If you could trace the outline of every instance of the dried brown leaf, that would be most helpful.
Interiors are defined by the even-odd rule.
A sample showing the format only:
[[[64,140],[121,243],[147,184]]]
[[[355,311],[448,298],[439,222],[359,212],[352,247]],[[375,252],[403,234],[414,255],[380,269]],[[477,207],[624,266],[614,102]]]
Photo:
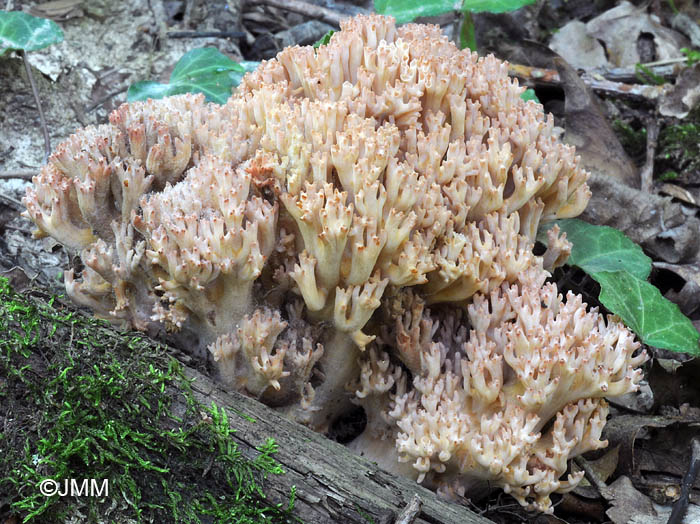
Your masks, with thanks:
[[[659,262],[655,262],[654,267],[670,271],[685,280],[685,285],[677,292],[671,289],[666,295],[666,297],[678,304],[682,312],[688,316],[700,308],[700,264],[688,264],[682,265]]]
[[[680,48],[688,46],[688,41],[681,34],[662,25],[657,16],[646,13],[646,4],[641,7],[637,7],[628,1],[623,1],[618,5],[589,21],[586,26],[588,34],[604,42],[609,61],[615,66],[620,67],[634,65],[641,61],[637,48],[637,42],[642,34],[652,35],[655,47],[656,60],[664,60],[681,56]]]
[[[684,69],[677,79],[674,87],[664,93],[661,98],[659,104],[659,111],[662,115],[680,118],[685,118],[690,112],[695,107],[700,103],[700,62],[691,67]]]
[[[600,458],[593,460],[586,460],[589,466],[600,480],[605,481],[613,475],[617,468],[619,460],[619,453],[620,445],[610,447]],[[586,498],[595,499],[601,495],[596,488],[590,484],[585,477],[572,493]],[[575,471],[580,470],[574,461],[571,468]]]
[[[604,48],[599,41],[588,34],[586,28],[586,24],[578,20],[573,20],[562,27],[554,34],[550,42],[549,47],[563,58],[574,67],[580,69],[593,69],[599,67],[608,67],[609,63],[606,57]]]
[[[611,226],[623,232],[635,242],[641,245],[650,256],[663,261],[673,263],[696,262],[700,244],[700,220],[680,204],[674,202],[669,198],[643,192],[627,186],[608,176],[593,172],[588,182],[593,195],[587,208],[580,218],[594,224]]]
[[[555,58],[554,62],[557,68],[565,93],[566,133],[564,138],[566,142],[576,146],[583,167],[594,173],[600,173],[617,180],[630,187],[639,187],[640,182],[636,167],[624,150],[611,127],[599,109],[595,96],[579,77],[575,70],[563,58]]]
[[[51,19],[55,21],[62,21],[83,16],[84,12],[81,8],[85,0],[54,0],[33,6],[28,9],[29,13],[38,17]]]
[[[616,524],[627,524],[640,518],[649,517],[655,518],[657,514],[650,499],[634,487],[630,479],[623,475],[607,488],[605,497],[611,504],[611,508],[606,511],[607,516]]]
[[[685,188],[681,187],[677,185],[668,183],[665,183],[660,186],[659,191],[661,193],[666,194],[677,199],[694,206],[698,205],[697,201],[690,191]]]

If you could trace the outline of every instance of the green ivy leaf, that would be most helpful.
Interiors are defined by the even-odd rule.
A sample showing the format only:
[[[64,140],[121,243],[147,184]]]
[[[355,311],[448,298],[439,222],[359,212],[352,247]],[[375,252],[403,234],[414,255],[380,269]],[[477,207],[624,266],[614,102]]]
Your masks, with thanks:
[[[419,17],[431,16],[435,16],[453,11],[460,10],[462,6],[462,0],[375,0],[373,5],[376,13],[393,16],[396,20],[397,24],[407,23]]]
[[[64,37],[63,33],[59,26],[51,20],[35,17],[20,11],[0,11],[0,57],[9,50],[35,51],[56,43],[63,41]]]
[[[646,84],[651,83],[659,86],[665,84],[666,81],[664,77],[659,75],[655,74],[651,68],[638,62],[635,66],[635,76],[641,83]]]
[[[461,10],[465,11],[470,11],[476,13],[482,12],[495,13],[502,13],[516,10],[529,4],[533,4],[536,0],[465,0]]]
[[[178,61],[171,75],[171,82],[183,81],[189,78],[230,71],[244,72],[243,67],[218,51],[216,48],[206,47],[205,48],[195,49],[188,52]]]
[[[176,65],[170,77],[170,82],[166,84],[150,81],[138,82],[130,86],[127,95],[127,100],[131,102],[152,98],[156,99],[186,93],[203,93],[208,101],[220,104],[224,104],[231,95],[232,89],[238,85],[243,75],[247,71],[245,67],[237,63],[213,48],[202,48],[190,51],[181,58]]]
[[[534,90],[530,88],[526,89],[521,95],[521,98],[526,101],[528,101],[532,100],[538,103],[541,103],[536,94]]]
[[[330,41],[331,37],[335,32],[334,30],[329,30],[323,37],[313,44],[313,47],[316,48],[327,45]]]
[[[578,219],[564,219],[548,223],[540,232],[537,239],[546,244],[546,231],[556,223],[567,236],[567,240],[573,244],[571,255],[567,263],[577,266],[590,275],[602,271],[626,271],[638,279],[646,280],[651,272],[652,260],[644,254],[641,248],[621,232],[611,227],[593,225]]]
[[[638,335],[643,342],[651,346],[690,354],[696,356],[700,355],[698,344],[700,335],[691,322],[680,310],[677,305],[663,297],[658,289],[649,283],[636,277],[625,271],[601,271],[590,275],[601,285],[600,301],[608,309],[622,318],[625,324]]]
[[[658,289],[646,281],[651,271],[651,261],[638,246],[618,230],[605,226],[592,225],[578,219],[565,219],[549,223],[538,232],[538,240],[546,243],[546,231],[556,223],[574,246],[568,263],[580,267],[601,285],[599,300],[608,310],[621,317],[624,322],[645,343],[652,346],[700,356],[698,345],[700,335],[688,318],[683,315],[677,305],[663,297]]]
[[[376,13],[394,16],[398,24],[409,22],[419,17],[435,16],[453,11],[502,13],[515,10],[535,2],[535,0],[374,0],[374,8]]]
[[[700,61],[700,51],[684,47],[679,50],[687,57],[686,63],[689,67]]]
[[[240,83],[245,73],[255,71],[260,64],[260,61],[242,61],[238,64],[242,67],[243,71],[231,71],[229,74],[233,82],[233,87],[237,87]]]

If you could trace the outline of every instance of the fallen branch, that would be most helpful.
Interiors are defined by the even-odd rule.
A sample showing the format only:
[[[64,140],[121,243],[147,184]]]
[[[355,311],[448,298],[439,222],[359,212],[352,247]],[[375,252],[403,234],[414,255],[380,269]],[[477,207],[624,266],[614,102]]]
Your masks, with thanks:
[[[266,495],[273,503],[287,503],[291,486],[296,486],[297,496],[294,514],[306,522],[325,524],[341,522],[349,524],[367,524],[369,515],[375,523],[394,524],[399,514],[399,522],[423,524],[489,524],[488,520],[475,514],[465,507],[441,500],[432,492],[410,480],[387,473],[374,464],[352,453],[343,446],[305,427],[287,420],[269,408],[254,400],[234,392],[226,392],[209,378],[192,368],[184,368],[187,378],[193,380],[192,387],[195,399],[205,405],[216,404],[243,416],[235,418],[235,431],[233,437],[240,449],[256,453],[254,443],[259,443],[272,436],[280,447],[274,458],[280,462],[286,474],[277,476],[268,476],[266,483]],[[416,511],[415,496],[422,504]],[[187,408],[183,400],[182,411]]]
[[[258,3],[301,14],[307,17],[320,19],[338,27],[341,19],[348,17],[333,10],[312,4],[298,0],[262,0]]]
[[[656,100],[670,87],[667,85],[657,86],[625,83],[609,80],[601,76],[596,76],[585,72],[581,77],[582,81],[592,89],[601,92],[620,96],[641,98],[649,100]],[[526,85],[532,87],[561,87],[561,81],[557,70],[534,67],[518,64],[510,64],[509,69],[511,76],[516,76]]]

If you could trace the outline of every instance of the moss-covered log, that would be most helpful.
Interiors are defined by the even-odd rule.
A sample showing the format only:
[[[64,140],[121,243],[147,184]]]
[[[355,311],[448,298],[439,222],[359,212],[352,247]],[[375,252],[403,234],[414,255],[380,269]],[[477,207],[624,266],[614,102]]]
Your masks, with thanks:
[[[389,474],[329,439],[291,422],[256,401],[221,389],[182,355],[139,334],[121,334],[41,292],[13,293],[6,279],[0,278],[0,521],[11,515],[39,522],[60,522],[77,519],[82,522],[224,522],[393,523],[417,493],[423,505],[414,522],[469,524],[487,521],[463,507],[448,503],[413,482]],[[56,480],[62,486],[65,479],[108,479],[110,493],[97,496],[44,497],[38,484],[46,478]]]

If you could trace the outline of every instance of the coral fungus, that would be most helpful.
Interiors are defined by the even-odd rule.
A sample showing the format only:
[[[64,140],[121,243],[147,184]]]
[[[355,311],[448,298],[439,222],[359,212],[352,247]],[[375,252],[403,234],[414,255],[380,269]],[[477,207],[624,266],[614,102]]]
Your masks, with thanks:
[[[501,61],[455,48],[436,27],[410,24],[397,28],[391,18],[362,16],[345,21],[326,46],[288,48],[247,76],[225,106],[211,105],[195,94],[124,105],[111,115],[109,124],[80,130],[57,148],[24,198],[28,216],[46,233],[80,256],[83,268],[65,272],[68,295],[101,316],[140,329],[173,331],[185,348],[211,359],[224,383],[261,400],[321,432],[356,403],[366,409],[368,424],[351,446],[387,467],[452,495],[465,494],[479,481],[501,486],[524,504],[546,512],[551,507],[550,494],[575,487],[581,474],[567,474],[567,459],[605,444],[600,438],[607,411],[604,398],[636,390],[645,356],[629,331],[613,317],[605,319],[571,293],[564,300],[546,272],[566,259],[570,245],[552,229],[549,250],[541,257],[532,253],[539,222],[580,214],[590,194],[573,148],[561,143],[540,105],[520,98],[522,90]]]

